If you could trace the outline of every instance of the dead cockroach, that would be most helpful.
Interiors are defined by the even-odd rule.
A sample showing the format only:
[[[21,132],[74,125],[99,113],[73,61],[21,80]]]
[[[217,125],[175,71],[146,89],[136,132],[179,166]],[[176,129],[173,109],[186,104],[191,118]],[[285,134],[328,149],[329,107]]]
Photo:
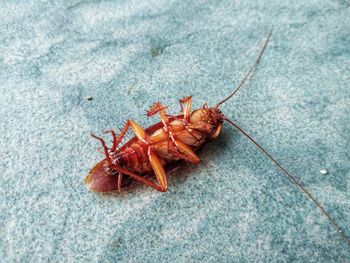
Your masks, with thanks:
[[[271,36],[270,32],[254,64],[235,90],[224,99],[211,108],[206,103],[202,108],[191,111],[191,95],[179,100],[182,115],[173,116],[168,115],[166,111],[167,107],[158,102],[153,105],[147,112],[148,117],[159,113],[161,121],[145,130],[133,120],[128,120],[118,136],[113,129],[103,133],[111,133],[113,137],[113,147],[108,148],[103,138],[90,134],[102,143],[105,158],[93,167],[85,179],[87,186],[92,192],[106,192],[121,191],[123,180],[125,176],[145,184],[161,192],[167,191],[167,173],[171,170],[182,160],[195,164],[199,163],[200,159],[195,152],[208,140],[217,138],[221,131],[224,120],[228,122],[245,136],[275,164],[287,177],[295,185],[314,203],[335,227],[340,235],[350,244],[350,239],[345,234],[339,225],[334,219],[305,187],[247,133],[224,115],[218,107],[236,94],[250,76],[258,64]],[[130,127],[136,135],[121,147],[119,145]],[[155,174],[156,182],[148,178]]]

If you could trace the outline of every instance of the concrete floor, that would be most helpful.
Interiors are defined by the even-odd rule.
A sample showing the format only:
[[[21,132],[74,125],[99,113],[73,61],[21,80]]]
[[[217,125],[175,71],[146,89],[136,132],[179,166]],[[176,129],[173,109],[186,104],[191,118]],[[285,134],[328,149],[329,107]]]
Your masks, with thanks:
[[[209,143],[199,154],[203,161],[198,165],[186,165],[168,177],[170,191],[162,194],[138,184],[124,190],[123,195],[102,195],[88,192],[82,181],[89,170],[102,156],[95,150],[99,143],[89,137],[91,131],[98,133],[103,129],[118,128],[130,117],[146,127],[159,120],[144,117],[144,112],[156,99],[169,106],[173,115],[179,111],[178,98],[193,95],[195,109],[207,102],[212,105],[227,95],[242,78],[254,61],[269,30],[273,29],[272,38],[255,74],[242,90],[222,107],[224,113],[239,124],[301,181],[350,236],[350,86],[350,11],[348,2],[332,0],[294,1],[288,4],[278,1],[176,1],[160,0],[138,1],[93,1],[63,1],[53,4],[36,1],[1,1],[0,6],[0,223],[0,261],[5,262],[294,262],[350,262],[350,247],[324,215],[248,140],[227,124],[217,140]],[[319,172],[323,169],[329,171],[325,176]]]

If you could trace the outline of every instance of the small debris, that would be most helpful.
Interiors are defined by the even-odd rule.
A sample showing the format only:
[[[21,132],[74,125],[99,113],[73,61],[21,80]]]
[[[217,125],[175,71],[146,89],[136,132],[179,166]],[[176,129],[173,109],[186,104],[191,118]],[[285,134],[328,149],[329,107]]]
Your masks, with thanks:
[[[328,174],[328,171],[324,169],[321,169],[320,172],[323,176],[324,175]]]
[[[90,101],[94,98],[91,96],[87,96],[86,95],[85,100]]]
[[[134,89],[136,85],[134,84],[132,84],[128,87],[127,94],[130,95],[133,89]]]
[[[151,50],[152,57],[154,58],[163,53],[164,49],[170,45],[170,43],[168,43],[168,41],[162,38],[154,38],[150,40]]]

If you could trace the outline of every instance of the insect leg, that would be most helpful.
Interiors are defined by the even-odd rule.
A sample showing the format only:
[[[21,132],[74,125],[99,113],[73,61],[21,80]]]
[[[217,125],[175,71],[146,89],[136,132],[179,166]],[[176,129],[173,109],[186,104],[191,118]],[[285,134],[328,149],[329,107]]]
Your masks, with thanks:
[[[125,135],[127,131],[130,126],[129,120],[124,126],[119,135],[118,137],[113,129],[105,131],[102,132],[105,134],[111,133],[113,137],[113,144],[111,148],[112,153],[113,152],[116,151],[117,148],[119,144]]]
[[[160,161],[155,152],[154,153],[151,146],[148,151],[149,160],[162,190],[162,191],[166,191],[167,189],[167,183],[166,174],[164,170],[164,168]]]
[[[128,175],[134,179],[147,185],[159,191],[164,192],[167,190],[161,187],[163,186],[161,186],[156,184],[149,179],[146,178],[138,175],[128,170],[115,165],[113,165],[109,166],[113,169],[114,169],[123,174],[124,174]]]
[[[148,137],[149,138],[147,134],[141,126],[134,121],[130,120],[128,120],[126,125],[125,128],[127,130],[129,126],[132,130],[133,130],[135,134],[138,139],[143,141],[147,143],[148,145],[147,139],[148,141]]]
[[[156,103],[151,106],[151,107],[147,112],[147,116],[151,116],[159,112],[161,121],[163,123],[164,129],[167,135],[168,151],[170,150],[172,146],[170,143],[172,141],[174,144],[174,138],[172,130],[170,126],[168,116],[166,112],[166,108],[168,107],[162,105],[160,102],[156,102]]]
[[[117,147],[119,143],[118,144],[118,139],[116,134],[114,130],[112,128],[111,130],[103,131],[104,135],[105,134],[111,133],[113,138],[113,144],[111,148],[112,153],[113,152],[116,151]]]
[[[119,193],[121,193],[122,182],[123,178],[123,174],[122,173],[118,173],[118,177],[117,188]]]
[[[175,145],[177,147],[178,151],[177,153],[173,153],[176,155],[181,158],[186,160],[192,163],[196,164],[200,162],[200,160],[199,158],[190,147],[186,144],[177,139],[174,139]]]
[[[105,142],[102,137],[99,137],[91,133],[91,136],[96,139],[100,141],[103,147],[106,158],[109,164],[111,163],[111,159],[109,155],[108,149]]]
[[[153,151],[151,145],[148,149],[148,154],[149,160],[157,178],[158,182],[160,183],[160,187],[161,191],[166,191],[167,189],[167,184],[166,175],[164,169],[157,156]],[[146,141],[146,143],[149,138],[148,136],[142,128],[136,123],[130,120],[129,119],[130,124],[136,135],[140,140],[144,140]],[[168,120],[165,113],[165,108],[160,111],[164,113],[164,114],[165,115],[161,114],[162,118],[164,117],[164,121],[168,122]]]
[[[160,161],[157,156],[153,151],[151,146],[149,146],[148,151],[148,155],[150,163],[154,171],[158,181],[160,184],[160,186],[156,185],[151,181],[141,177],[143,179],[142,181],[148,185],[153,187],[159,191],[163,191],[163,192],[167,190],[167,184],[166,175],[163,167]],[[149,138],[148,136],[141,126],[140,126],[135,122],[131,120],[127,120],[129,121],[127,122],[135,133],[136,136],[147,144],[149,144]]]
[[[136,135],[139,139],[145,138],[144,137],[146,134],[142,128],[135,122],[131,120],[128,120],[125,124],[118,137],[117,137],[115,132],[114,131],[114,130],[105,131],[104,133],[112,133],[113,137],[113,145],[111,149],[111,151],[115,151],[125,135],[130,126],[135,133]]]
[[[190,96],[188,96],[179,100],[181,109],[183,111],[184,115],[185,124],[186,123],[190,122],[189,121],[191,110],[192,101],[192,97]],[[185,107],[183,107],[183,104],[185,104]]]
[[[139,125],[135,122],[131,120],[127,120],[120,134],[116,139],[115,143],[116,147],[117,147],[125,135],[129,128],[131,128],[134,132],[138,139],[143,140],[149,137],[147,135],[146,133],[140,125]],[[106,133],[111,132],[113,131],[106,131]]]
[[[146,115],[149,117],[154,115],[159,112],[162,114],[160,115],[164,114],[164,110],[168,107],[163,105],[159,102],[159,101],[155,103],[150,107],[150,109],[146,111]]]

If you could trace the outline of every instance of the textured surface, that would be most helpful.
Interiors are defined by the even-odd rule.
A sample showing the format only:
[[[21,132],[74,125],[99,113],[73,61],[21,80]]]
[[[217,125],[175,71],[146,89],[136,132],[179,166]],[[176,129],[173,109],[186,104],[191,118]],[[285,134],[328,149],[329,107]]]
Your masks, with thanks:
[[[186,1],[151,0],[147,1],[95,1],[62,1],[56,4],[38,1],[1,1],[0,6],[0,223],[0,261],[25,261],[162,262],[214,261],[331,262],[350,262],[350,249],[327,220],[250,142],[227,125],[218,140],[208,144],[200,155],[203,161],[199,166],[186,165],[169,177],[170,192],[160,193],[140,185],[128,189],[121,195],[99,195],[88,192],[82,182],[89,169],[101,157],[95,149],[99,144],[88,136],[90,132],[120,126],[125,119],[133,118],[145,127],[158,120],[145,118],[144,110],[157,99],[170,106],[174,113],[178,111],[177,98],[193,94],[194,106],[199,107],[205,102],[213,104],[230,92],[252,64],[269,29],[274,28],[272,39],[257,71],[246,87],[221,109],[238,123],[299,178],[350,235],[350,134],[350,77],[350,19],[349,2],[340,0],[292,1],[289,5],[278,1],[197,1],[191,4]],[[321,169],[329,170],[327,176],[320,173]],[[93,101],[84,100],[85,96],[93,96]]]

